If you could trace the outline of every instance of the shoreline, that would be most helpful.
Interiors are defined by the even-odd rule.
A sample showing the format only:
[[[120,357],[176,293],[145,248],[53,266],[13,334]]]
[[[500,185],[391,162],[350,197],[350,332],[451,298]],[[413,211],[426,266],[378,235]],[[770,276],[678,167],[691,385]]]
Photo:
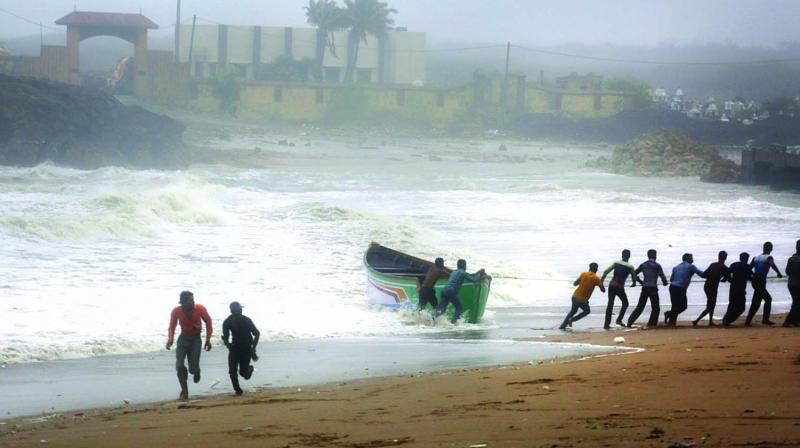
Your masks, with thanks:
[[[421,374],[446,370],[506,365],[583,356],[619,349],[615,347],[603,348],[581,343],[571,344],[544,342],[538,338],[531,340],[494,339],[482,340],[437,340],[403,337],[395,338],[374,337],[370,338],[343,338],[328,340],[299,340],[264,344],[261,361],[253,364],[257,371],[252,380],[241,382],[246,392],[300,387],[304,388],[345,381]],[[0,395],[5,398],[0,406],[0,420],[37,417],[56,414],[70,415],[76,411],[136,406],[165,402],[177,397],[177,383],[174,370],[174,353],[162,350],[157,352],[64,360],[33,364],[12,364],[2,370],[3,380],[0,384]],[[202,379],[199,384],[190,384],[190,398],[202,400],[211,399],[228,394],[230,387],[227,371],[227,350],[219,346],[201,357]],[[95,384],[103,384],[103,389],[96,389]]]
[[[231,441],[243,446],[343,446],[347,447],[410,446],[467,446],[486,442],[490,446],[574,446],[667,446],[795,446],[800,443],[800,403],[791,397],[800,396],[800,339],[795,328],[692,327],[688,321],[675,329],[625,331],[625,346],[640,350],[629,356],[597,356],[445,371],[344,381],[299,388],[265,389],[239,397],[213,396],[187,402],[165,402],[112,409],[93,409],[45,419],[15,419],[0,426],[0,446],[34,446],[45,442],[53,446],[103,446],[109,433],[115,434],[115,446],[159,445],[169,441],[172,446],[218,446]],[[544,341],[609,345],[620,332],[575,332],[547,337]]]

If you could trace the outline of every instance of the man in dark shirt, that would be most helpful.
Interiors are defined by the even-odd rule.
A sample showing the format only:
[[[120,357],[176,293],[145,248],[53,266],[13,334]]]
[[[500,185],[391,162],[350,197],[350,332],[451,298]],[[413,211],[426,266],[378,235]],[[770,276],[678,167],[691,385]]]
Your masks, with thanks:
[[[637,278],[635,274],[635,269],[629,262],[631,252],[627,249],[622,250],[622,258],[612,263],[604,272],[601,280],[604,281],[608,274],[613,272],[612,279],[609,284],[608,291],[608,301],[605,318],[604,329],[610,329],[611,318],[612,316],[615,297],[619,297],[622,305],[616,321],[616,325],[624,326],[623,320],[628,306],[628,301],[625,289],[625,282],[628,276],[632,274],[632,281],[631,288],[636,285]]]
[[[728,326],[739,318],[744,311],[746,306],[746,292],[747,282],[752,280],[753,275],[752,269],[748,264],[749,254],[743,251],[739,258],[740,261],[732,264],[729,269],[729,280],[730,284],[729,297],[729,303],[725,314],[723,318],[723,325]]]
[[[631,314],[628,321],[628,327],[631,327],[644,309],[649,298],[651,305],[651,313],[648,322],[648,327],[657,327],[660,307],[657,282],[659,277],[665,287],[668,283],[664,271],[660,264],[656,262],[657,254],[656,250],[650,249],[647,253],[649,260],[641,264],[636,270],[634,275],[643,274],[643,280],[640,281],[642,288],[637,306]]]
[[[231,315],[223,321],[223,332],[222,339],[229,352],[228,361],[230,378],[236,394],[240,396],[243,392],[239,385],[237,371],[246,381],[250,378],[254,369],[250,364],[251,359],[257,362],[256,348],[261,334],[250,319],[242,314],[242,305],[235,301],[230,304]],[[229,337],[232,333],[232,342],[229,342]]]
[[[713,321],[713,317],[718,291],[719,283],[727,281],[729,273],[729,269],[725,264],[727,257],[727,251],[720,251],[718,255],[718,261],[710,265],[704,272],[706,279],[704,286],[704,291],[707,298],[707,305],[705,310],[699,315],[697,319],[692,322],[695,327],[707,314],[709,317],[709,326],[713,326],[717,325]]]
[[[783,326],[800,326],[800,239],[796,243],[796,252],[788,260],[785,272],[789,278],[788,283],[788,287],[792,300],[790,311],[786,317]]]
[[[429,269],[420,287],[419,294],[419,298],[418,311],[424,310],[428,302],[434,310],[438,304],[434,287],[437,281],[441,279],[447,279],[450,275],[444,267],[444,260],[441,258],[436,258],[434,265]]]

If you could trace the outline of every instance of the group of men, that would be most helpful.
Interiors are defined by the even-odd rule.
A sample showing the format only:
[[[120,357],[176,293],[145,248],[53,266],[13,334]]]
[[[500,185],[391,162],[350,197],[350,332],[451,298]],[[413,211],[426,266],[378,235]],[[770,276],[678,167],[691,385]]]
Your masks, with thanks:
[[[457,269],[449,273],[444,266],[444,260],[441,258],[436,258],[434,264],[428,271],[419,286],[419,295],[418,310],[423,310],[428,304],[432,305],[434,318],[438,317],[446,311],[449,304],[453,304],[455,312],[450,322],[455,323],[462,313],[462,306],[458,294],[465,279],[471,282],[479,282],[481,278],[485,273],[484,268],[473,274],[466,273],[466,260],[460,258],[457,262]],[[440,279],[447,279],[448,281],[441,294],[441,302],[437,301],[434,285]]]
[[[181,331],[176,344],[176,370],[181,389],[179,400],[188,400],[188,375],[192,374],[194,383],[199,383],[201,376],[199,361],[203,345],[206,351],[211,351],[212,320],[204,305],[195,303],[193,293],[189,291],[182,291],[179,297],[179,306],[175,307],[171,312],[166,349],[170,350],[173,344],[176,326],[180,324]],[[246,380],[252,376],[254,368],[249,362],[258,360],[256,349],[260,335],[259,331],[250,319],[242,314],[243,306],[235,301],[229,304],[230,315],[223,323],[222,341],[229,351],[228,360],[229,374],[236,396],[243,393],[238,380],[239,374]],[[206,330],[205,343],[202,345],[201,337],[203,323]],[[185,364],[188,359],[188,370]]]
[[[664,286],[668,285],[672,308],[664,314],[664,323],[668,326],[676,327],[678,317],[687,307],[687,291],[694,274],[705,279],[704,290],[707,300],[706,308],[692,323],[696,325],[708,314],[710,327],[715,325],[713,318],[720,282],[730,282],[729,303],[721,324],[728,326],[737,320],[745,310],[747,282],[751,283],[754,291],[750,308],[745,321],[745,326],[750,326],[763,301],[762,325],[775,325],[770,319],[772,298],[767,289],[766,279],[770,270],[774,270],[778,278],[783,277],[771,254],[773,247],[771,241],[763,244],[763,253],[750,260],[750,255],[743,251],[739,256],[739,261],[726,266],[727,253],[720,250],[717,262],[713,263],[704,271],[695,266],[692,254],[685,253],[680,264],[675,266],[668,282],[663,269],[657,261],[657,252],[653,248],[647,252],[648,260],[642,263],[635,269],[629,261],[631,255],[628,249],[622,250],[622,259],[611,263],[601,277],[597,275],[598,263],[591,263],[587,272],[581,273],[574,283],[576,287],[572,297],[572,307],[559,328],[564,330],[590,313],[589,300],[596,286],[605,293],[604,281],[608,275],[613,274],[608,289],[608,301],[603,328],[610,329],[615,299],[619,298],[622,305],[616,321],[616,325],[632,327],[649,301],[652,310],[646,326],[655,328],[658,324],[660,309],[658,289],[659,279]],[[788,287],[793,303],[782,326],[800,326],[800,239],[796,244],[796,253],[789,258],[785,270],[789,278]],[[625,283],[630,275],[632,288],[640,283],[642,287],[637,305],[625,323],[624,319],[628,304]]]

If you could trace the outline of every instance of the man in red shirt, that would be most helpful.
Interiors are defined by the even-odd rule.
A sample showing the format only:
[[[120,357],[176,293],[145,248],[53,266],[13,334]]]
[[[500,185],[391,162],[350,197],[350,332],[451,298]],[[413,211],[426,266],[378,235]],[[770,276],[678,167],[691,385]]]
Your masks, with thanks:
[[[193,292],[185,291],[180,293],[179,306],[174,308],[171,313],[166,347],[168,351],[173,344],[176,325],[180,322],[181,333],[177,340],[176,351],[176,368],[181,390],[179,399],[188,400],[188,373],[193,373],[193,382],[198,383],[200,379],[200,371],[199,362],[201,351],[201,338],[202,322],[205,322],[206,330],[205,351],[211,351],[212,321],[205,307],[194,302]],[[188,372],[184,362],[184,358],[188,358]]]

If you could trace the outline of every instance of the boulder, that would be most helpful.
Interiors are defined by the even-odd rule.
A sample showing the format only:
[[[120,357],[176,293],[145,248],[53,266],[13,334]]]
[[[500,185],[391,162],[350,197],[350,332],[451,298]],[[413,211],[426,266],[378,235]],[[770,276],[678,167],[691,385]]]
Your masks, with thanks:
[[[33,79],[0,75],[0,165],[32,166],[46,161],[81,168],[94,168],[99,166],[112,165],[146,168],[170,168],[179,165],[178,151],[182,146],[183,125],[168,117],[150,112],[140,107],[123,105],[113,96],[100,90]]]
[[[733,162],[724,158],[712,147],[698,142],[685,136],[668,132],[664,130],[658,130],[634,139],[626,144],[618,146],[614,149],[610,164],[611,171],[616,173],[646,176],[699,176],[703,181],[712,182],[736,182],[739,178],[740,168]]]

